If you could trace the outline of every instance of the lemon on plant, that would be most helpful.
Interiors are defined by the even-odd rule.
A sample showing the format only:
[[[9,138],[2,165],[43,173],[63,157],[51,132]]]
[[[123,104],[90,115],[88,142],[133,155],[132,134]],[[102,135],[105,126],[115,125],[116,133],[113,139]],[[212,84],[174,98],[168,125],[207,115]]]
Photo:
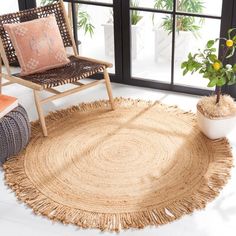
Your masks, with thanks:
[[[231,41],[230,39],[226,41],[226,46],[228,47],[232,47],[234,43],[232,39]]]
[[[219,62],[216,62],[213,64],[213,68],[217,71],[221,68],[221,64]]]

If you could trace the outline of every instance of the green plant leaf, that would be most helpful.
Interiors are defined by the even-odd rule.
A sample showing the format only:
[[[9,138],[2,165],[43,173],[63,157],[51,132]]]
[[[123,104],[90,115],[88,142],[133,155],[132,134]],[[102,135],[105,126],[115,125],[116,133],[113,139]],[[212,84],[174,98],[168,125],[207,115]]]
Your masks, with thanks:
[[[228,81],[227,85],[232,85],[236,84],[236,75],[234,75],[232,79],[229,81]]]
[[[236,42],[236,35],[234,36],[233,36],[232,40],[233,40],[235,44]]]
[[[218,50],[215,48],[210,48],[209,51],[212,52],[216,52]]]
[[[172,10],[173,8],[173,0],[154,0],[154,7],[155,9],[164,10]]]
[[[198,71],[201,67],[202,69],[202,64],[198,62],[196,62],[194,63],[195,71]]]
[[[208,84],[207,86],[209,87],[213,87],[216,86],[218,79],[217,78],[213,78]]]
[[[134,25],[138,24],[138,22],[144,17],[142,16],[141,16],[139,11],[135,10],[132,10],[131,13],[131,24]],[[131,7],[138,7],[139,5],[139,1],[135,0],[131,0]]]
[[[188,55],[188,59],[191,59],[192,57],[191,51]]]
[[[232,28],[228,30],[228,38],[231,39],[231,34],[235,29],[236,31],[236,28]]]
[[[236,74],[236,64],[234,64],[233,66],[233,70]]]
[[[209,54],[209,57],[210,61],[214,63],[217,59],[217,56],[214,54]]]
[[[227,79],[229,82],[232,78],[232,74],[231,71],[227,71],[225,72],[226,74]]]
[[[216,40],[209,40],[207,43],[207,48],[210,48],[214,45],[215,41]]]
[[[220,87],[226,84],[226,79],[224,77],[220,77],[222,78],[219,78],[216,85]]]
[[[89,33],[91,37],[93,36],[95,27],[94,26],[91,22],[90,16],[87,12],[83,11],[79,11],[78,14],[78,28],[82,28],[83,29],[85,34]]]
[[[181,69],[185,68],[186,67],[188,63],[186,61],[181,64]]]
[[[204,50],[198,50],[198,53],[192,54],[191,51],[188,55],[188,60],[183,62],[180,67],[183,69],[183,76],[189,72],[193,73],[197,72],[205,78],[209,80],[208,87],[212,87],[217,86],[221,87],[227,84],[231,85],[236,83],[236,62],[232,67],[226,64],[230,62],[225,61],[226,58],[232,57],[235,53],[236,45],[236,41],[234,47],[227,47],[224,41],[224,43],[220,49],[224,51],[222,51],[223,56],[218,59],[216,52],[216,48],[213,46],[218,39],[214,40],[210,40],[208,41]],[[178,19],[182,21],[181,23],[188,25],[189,22],[182,16]],[[230,29],[229,34],[233,35],[232,31],[236,29]],[[216,63],[216,62],[220,63],[219,69]],[[236,40],[236,36],[234,33],[233,39]],[[190,30],[197,29],[193,26]],[[226,41],[226,38],[221,38],[221,40]],[[192,21],[191,19],[188,20]]]
[[[234,81],[230,81],[229,80],[228,85],[231,85],[229,86],[236,84],[236,80]]]
[[[186,68],[183,72],[183,76],[184,76],[188,73],[188,69]]]
[[[209,74],[210,73],[206,72],[203,74],[203,78],[209,78]]]
[[[41,0],[40,5],[41,6],[45,6],[46,5],[51,4],[57,0]]]
[[[188,64],[187,67],[188,70],[191,71],[194,69],[194,66],[192,62]]]
[[[201,74],[205,73],[205,71],[206,70],[202,69],[198,72]]]
[[[176,30],[177,32],[186,31],[192,32],[193,34],[196,38],[200,37],[199,33],[198,32],[204,22],[204,19],[202,18],[199,20],[192,16],[177,16],[176,19]],[[186,12],[199,13],[203,12],[204,6],[202,0],[181,0],[176,2],[176,7],[179,11]],[[154,7],[155,9],[168,10],[172,10],[173,8],[173,0],[154,0]],[[169,32],[170,33],[172,32],[173,26],[173,22],[172,17],[168,16],[167,17],[163,17],[163,22],[162,26],[164,30]]]
[[[235,47],[232,47],[230,54],[225,57],[228,58],[229,58],[233,56],[235,51]]]

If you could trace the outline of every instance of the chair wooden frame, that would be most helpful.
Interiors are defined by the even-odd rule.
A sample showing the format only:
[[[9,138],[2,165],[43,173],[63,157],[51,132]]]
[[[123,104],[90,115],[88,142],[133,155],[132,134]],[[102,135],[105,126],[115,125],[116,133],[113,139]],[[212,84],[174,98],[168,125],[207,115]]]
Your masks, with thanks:
[[[27,87],[33,90],[35,103],[44,136],[48,136],[48,133],[46,125],[45,118],[42,105],[57,99],[73,94],[101,83],[105,83],[110,103],[112,110],[115,110],[110,80],[108,72],[106,68],[103,71],[104,78],[100,80],[96,80],[88,84],[84,84],[80,82],[72,83],[78,87],[61,92],[53,88],[45,88],[41,85],[23,79],[12,75],[11,70],[7,56],[1,38],[0,39],[0,56],[1,54],[0,61],[0,95],[2,92],[2,87],[5,86],[16,83]],[[78,53],[72,32],[72,29],[66,13],[63,1],[59,0],[60,4],[62,4],[63,11],[66,21],[66,28],[67,26],[72,41],[73,55],[78,58],[83,59],[105,65],[107,68],[111,68],[113,66],[111,63],[93,59],[84,57],[78,55]],[[40,92],[46,91],[55,94],[45,99],[40,99]],[[7,73],[2,73],[2,60],[3,60]],[[8,82],[2,83],[2,78],[8,80]]]

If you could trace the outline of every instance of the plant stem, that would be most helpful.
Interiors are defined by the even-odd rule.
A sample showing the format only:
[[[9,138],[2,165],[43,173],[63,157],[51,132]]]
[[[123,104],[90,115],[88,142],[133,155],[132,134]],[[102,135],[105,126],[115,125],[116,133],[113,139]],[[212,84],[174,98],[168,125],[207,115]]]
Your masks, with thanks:
[[[216,100],[216,104],[218,104],[220,100],[221,92],[221,87],[216,87],[216,93],[217,97]]]

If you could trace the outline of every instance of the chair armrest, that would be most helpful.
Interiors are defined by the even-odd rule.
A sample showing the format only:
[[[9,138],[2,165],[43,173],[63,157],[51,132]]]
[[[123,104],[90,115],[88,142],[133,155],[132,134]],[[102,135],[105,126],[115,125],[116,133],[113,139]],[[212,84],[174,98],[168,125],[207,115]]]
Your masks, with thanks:
[[[79,56],[73,55],[70,56],[74,56],[80,59],[82,59],[97,63],[105,65],[109,68],[112,68],[113,66],[113,64],[108,62],[103,61],[91,58],[81,56],[77,55]]]

